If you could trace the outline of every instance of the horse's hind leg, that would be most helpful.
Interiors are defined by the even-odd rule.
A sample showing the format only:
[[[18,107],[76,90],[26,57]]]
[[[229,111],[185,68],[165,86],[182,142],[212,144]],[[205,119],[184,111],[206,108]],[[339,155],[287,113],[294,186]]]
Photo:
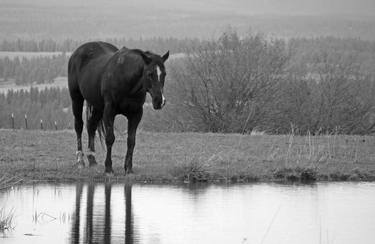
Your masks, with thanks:
[[[88,142],[88,148],[89,150],[87,154],[87,158],[89,162],[89,166],[95,166],[97,163],[95,157],[95,135],[97,127],[99,122],[102,117],[102,113],[100,110],[96,109],[88,104],[87,105],[87,122]]]
[[[112,163],[111,157],[112,151],[112,146],[115,140],[114,130],[113,126],[114,122],[115,114],[112,107],[112,103],[106,102],[103,113],[103,117],[105,136],[105,141],[107,150],[105,162],[105,173],[110,175],[113,174]]]
[[[72,102],[72,108],[75,122],[74,124],[77,140],[77,153],[76,151],[77,161],[78,167],[84,167],[83,153],[82,148],[82,136],[83,124],[82,115],[84,99],[82,95],[78,92],[71,92]]]

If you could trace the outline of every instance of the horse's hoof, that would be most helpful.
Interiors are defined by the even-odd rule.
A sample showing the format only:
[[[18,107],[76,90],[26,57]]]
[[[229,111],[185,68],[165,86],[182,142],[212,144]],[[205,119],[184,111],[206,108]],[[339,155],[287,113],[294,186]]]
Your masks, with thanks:
[[[82,151],[78,151],[76,152],[77,162],[77,167],[80,169],[85,167],[85,165],[83,157],[83,153]]]
[[[89,162],[89,167],[92,167],[97,166],[97,162],[96,161],[95,156],[91,155],[87,155],[87,158]]]
[[[114,176],[114,173],[112,169],[108,170],[106,168],[105,172],[105,176],[108,177],[110,177]]]
[[[79,162],[77,162],[77,168],[81,169],[85,167],[85,165],[83,161]]]

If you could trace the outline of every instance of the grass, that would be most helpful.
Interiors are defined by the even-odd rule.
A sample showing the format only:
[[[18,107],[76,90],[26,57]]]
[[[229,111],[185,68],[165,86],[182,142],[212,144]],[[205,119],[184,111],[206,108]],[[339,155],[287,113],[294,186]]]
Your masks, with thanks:
[[[0,210],[0,232],[5,232],[5,231],[13,229],[12,222],[13,224],[13,218],[14,214],[13,211],[7,212],[2,208]]]
[[[1,209],[0,207],[0,233],[4,233],[6,231],[13,229],[13,218],[14,214],[13,210],[10,211],[6,211],[3,206]],[[7,189],[21,182],[22,180],[15,176],[11,176],[6,174],[3,174],[0,178],[0,192],[3,190]]]
[[[353,181],[375,181],[375,138],[368,136],[324,135],[320,136],[270,135],[251,135],[199,133],[154,133],[138,131],[137,143],[133,160],[134,175],[124,176],[123,162],[126,151],[126,136],[117,134],[113,150],[113,166],[115,173],[111,181],[127,182],[159,183],[218,182],[232,183],[261,181],[268,182]],[[50,131],[0,130],[0,172],[20,178],[26,181],[105,181],[109,179],[104,174],[104,150],[97,142],[97,157],[99,167],[79,169],[74,165],[76,148],[75,135],[74,131]],[[87,146],[86,134],[84,134],[84,145]]]
[[[4,174],[5,175],[0,176],[0,191],[11,187],[23,181],[22,180],[16,176],[12,176]]]

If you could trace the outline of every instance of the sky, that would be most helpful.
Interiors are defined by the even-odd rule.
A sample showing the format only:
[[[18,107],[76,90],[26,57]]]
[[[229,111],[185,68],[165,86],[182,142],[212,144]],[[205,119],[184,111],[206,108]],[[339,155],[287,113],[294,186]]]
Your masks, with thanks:
[[[91,6],[99,4],[105,8],[109,6],[126,6],[130,7],[143,8],[146,12],[150,10],[167,10],[190,11],[215,12],[230,12],[238,14],[253,15],[265,14],[288,15],[310,15],[333,14],[356,15],[375,15],[375,0],[129,0],[125,1],[121,0],[67,0],[63,1],[59,0],[38,0],[34,1],[26,0],[0,0],[0,5],[10,4],[15,5],[19,4],[25,6],[25,4],[30,6],[37,4],[41,6],[45,5],[66,6]]]
[[[374,15],[375,11],[375,0],[231,0],[221,0],[229,5],[232,1],[242,6],[242,11],[251,14],[270,14],[293,15],[303,15],[305,14],[310,15],[333,14],[365,15]]]

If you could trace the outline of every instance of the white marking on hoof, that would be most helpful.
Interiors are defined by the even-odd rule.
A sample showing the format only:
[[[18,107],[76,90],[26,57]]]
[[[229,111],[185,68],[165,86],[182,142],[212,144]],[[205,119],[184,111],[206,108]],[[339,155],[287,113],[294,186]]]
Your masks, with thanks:
[[[84,155],[82,151],[77,151],[76,154],[77,159],[77,163],[83,163],[83,157]]]
[[[93,151],[89,151],[85,154],[88,156],[90,155],[95,157],[96,155],[97,154]]]
[[[163,108],[166,102],[166,100],[163,94],[162,95],[162,106]]]
[[[81,169],[85,167],[83,163],[81,162],[80,164],[78,161],[77,165],[79,169]]]

